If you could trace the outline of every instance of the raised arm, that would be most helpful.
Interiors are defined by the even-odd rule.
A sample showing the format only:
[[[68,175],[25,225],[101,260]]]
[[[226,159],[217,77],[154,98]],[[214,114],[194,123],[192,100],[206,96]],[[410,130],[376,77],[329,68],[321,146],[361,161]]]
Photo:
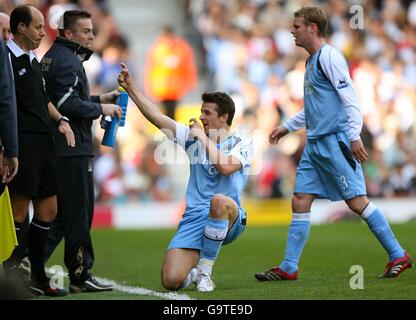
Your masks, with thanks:
[[[126,90],[130,97],[137,106],[142,113],[146,118],[148,120],[158,128],[164,131],[165,134],[171,133],[173,134],[172,139],[176,134],[176,122],[167,116],[162,113],[159,108],[146,98],[138,89],[135,85],[132,77],[125,64],[121,62],[121,70],[118,79],[119,84]]]

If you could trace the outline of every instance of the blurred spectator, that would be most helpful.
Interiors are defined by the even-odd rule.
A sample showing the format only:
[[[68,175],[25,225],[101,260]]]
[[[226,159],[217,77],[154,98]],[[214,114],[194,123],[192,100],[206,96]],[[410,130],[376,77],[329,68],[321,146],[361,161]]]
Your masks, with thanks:
[[[128,49],[128,45],[127,41],[123,37],[119,37],[107,45],[104,49],[102,53],[102,59],[101,72],[97,76],[97,83],[103,91],[107,92],[113,90],[118,87],[117,79],[120,69],[120,63],[122,62],[127,63],[129,59]]]
[[[369,194],[375,196],[415,195],[414,181],[416,180],[413,165],[416,161],[416,141],[412,138],[416,130],[416,18],[416,1],[387,0],[383,1],[366,1],[362,3],[364,15],[364,29],[353,29],[350,24],[351,14],[349,10],[355,1],[328,0],[319,2],[326,10],[330,24],[327,41],[343,52],[349,60],[350,71],[360,98],[364,115],[364,129],[362,134],[367,147],[375,158],[365,167]],[[268,122],[284,120],[272,117],[275,107],[283,117],[293,115],[303,107],[303,78],[306,56],[295,46],[290,30],[293,19],[293,11],[303,5],[311,5],[312,1],[287,1],[269,0],[265,1],[235,0],[224,1],[216,0],[188,0],[188,7],[195,29],[202,38],[206,60],[207,79],[215,79],[209,83],[209,90],[224,88],[238,97],[241,104],[240,117],[247,109],[255,108],[258,113],[258,127],[266,134],[261,145],[264,159],[263,169],[258,178],[260,196],[273,195],[272,186],[279,178],[280,170],[269,163],[269,147],[267,143]],[[281,157],[297,161],[302,150],[296,147],[304,136],[300,135],[291,141],[279,143],[277,150]],[[290,176],[282,177],[283,185],[291,183]],[[257,105],[254,99],[247,99],[247,89],[250,97],[259,97]],[[251,195],[256,195],[254,188]]]
[[[151,198],[156,201],[165,201],[171,199],[172,187],[172,183],[167,175],[165,167],[157,163],[154,156],[155,152],[157,146],[153,143],[150,143],[143,151],[140,156],[138,160],[138,164],[137,168],[140,174],[148,176],[148,183],[147,188],[142,191],[148,192]]]
[[[364,167],[369,195],[381,197],[403,195],[416,196],[415,180],[412,167],[416,162],[416,60],[416,1],[384,0],[380,1],[302,0],[183,0],[186,21],[182,25],[194,50],[193,58],[187,60],[193,62],[195,57],[199,64],[201,84],[206,84],[205,90],[224,89],[232,95],[236,102],[235,125],[245,124],[247,113],[252,114],[259,133],[256,139],[260,154],[264,159],[263,163],[253,165],[264,170],[259,176],[250,177],[253,188],[247,188],[249,196],[259,196],[257,185],[267,174],[280,178],[284,196],[286,191],[291,189],[295,172],[291,171],[298,161],[304,138],[302,134],[286,138],[276,147],[270,147],[267,138],[269,128],[286,117],[292,116],[303,107],[303,77],[306,57],[304,51],[296,48],[290,30],[293,20],[293,12],[301,6],[317,2],[325,8],[330,22],[330,28],[327,41],[347,56],[351,74],[361,101],[364,117],[363,141],[372,155],[369,164]],[[93,13],[93,19],[97,33],[94,45],[95,53],[85,65],[92,92],[98,94],[115,88],[115,73],[118,68],[118,61],[128,59],[130,39],[124,39],[120,34],[117,24],[109,10],[107,0],[31,0],[45,15],[50,39],[54,39],[57,11],[72,8],[83,8]],[[110,185],[116,190],[126,185],[127,198],[152,200],[156,197],[165,198],[174,197],[173,193],[150,192],[157,180],[163,188],[163,178],[153,178],[150,173],[141,171],[138,160],[153,139],[153,132],[139,120],[134,123],[127,121],[127,127],[119,131],[120,157],[124,183],[118,184],[116,174]],[[352,29],[350,7],[357,3],[363,7],[364,19],[364,29]],[[290,162],[289,173],[281,177],[279,168],[267,165],[273,151],[279,153],[279,161]],[[14,8],[16,1],[0,0],[0,10],[8,14]],[[179,85],[187,90],[172,100],[179,102],[191,89],[186,85]],[[40,55],[49,47],[48,40],[44,39]],[[125,201],[123,197],[109,195],[106,199]],[[196,67],[193,66],[193,80],[188,83],[196,84]],[[117,159],[117,154],[104,154],[104,158]],[[152,95],[155,100],[162,101],[166,96]],[[168,54],[172,58],[166,60],[174,65],[177,59]],[[101,140],[101,130],[97,130],[97,141]],[[173,177],[163,173],[171,184]],[[172,107],[167,107],[167,111],[174,112]],[[146,82],[150,94],[150,81]]]
[[[108,149],[103,150],[101,155],[97,160],[95,164],[95,181],[98,194],[98,201],[123,203],[129,200],[134,201],[165,201],[172,200],[172,182],[166,171],[166,168],[155,161],[154,154],[157,145],[153,143],[149,143],[142,151],[137,153],[135,159],[129,162],[123,160],[119,149],[117,148],[112,152]]]
[[[178,101],[182,99],[184,95],[194,88],[196,84],[196,68],[192,49],[184,39],[174,34],[173,28],[169,26],[165,26],[161,34],[156,40],[149,50],[146,62],[145,73],[145,88],[148,94],[154,99],[162,103],[168,116],[173,119],[175,118],[175,112]]]

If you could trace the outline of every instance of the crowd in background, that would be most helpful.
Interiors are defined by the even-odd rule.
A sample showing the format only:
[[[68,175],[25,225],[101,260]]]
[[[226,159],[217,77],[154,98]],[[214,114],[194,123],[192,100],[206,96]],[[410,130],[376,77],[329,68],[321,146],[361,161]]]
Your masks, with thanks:
[[[231,94],[236,103],[235,128],[252,129],[258,155],[255,167],[258,174],[250,176],[246,194],[251,197],[268,198],[288,197],[292,192],[297,163],[300,158],[305,140],[305,131],[293,133],[284,138],[278,146],[269,146],[267,137],[272,128],[303,108],[303,79],[307,52],[295,46],[290,30],[294,11],[302,5],[318,4],[325,8],[329,19],[327,42],[344,53],[348,61],[351,75],[360,98],[364,119],[362,138],[371,158],[364,166],[368,195],[374,197],[415,196],[416,190],[416,1],[406,0],[363,1],[225,0],[186,0],[181,2],[184,12],[183,37],[192,46],[199,71],[198,80],[207,85],[204,90],[222,90]],[[153,156],[159,142],[154,139],[155,129],[145,127],[136,113],[127,118],[129,130],[118,134],[119,148],[112,150],[100,147],[101,131],[96,129],[97,151],[95,170],[98,201],[164,201],[181,199],[184,195],[175,191],[175,178],[168,166],[158,163]],[[39,51],[40,56],[48,49],[54,39],[57,22],[56,13],[63,8],[79,7],[92,13],[96,31],[94,46],[95,54],[86,66],[94,94],[115,89],[120,60],[134,66],[134,62],[129,60],[129,43],[121,34],[105,0],[53,1],[25,1],[41,9],[46,18],[48,36]],[[17,1],[1,0],[0,11],[9,13]],[[363,16],[357,11],[350,12],[350,7],[356,4],[361,5]],[[362,18],[363,28],[355,29],[357,20]]]
[[[414,195],[416,191],[416,117],[416,1],[387,0],[383,1],[298,1],[254,0],[250,1],[188,0],[186,6],[188,23],[187,34],[196,49],[204,54],[204,68],[209,78],[209,89],[219,89],[231,92],[238,103],[241,126],[250,125],[263,131],[263,138],[259,142],[263,147],[263,163],[260,175],[252,177],[252,196],[275,197],[288,196],[291,192],[296,165],[303,148],[305,136],[304,131],[288,138],[276,148],[267,146],[267,135],[276,124],[297,113],[303,106],[303,79],[307,52],[295,46],[290,30],[293,19],[293,13],[300,4],[305,5],[319,4],[325,8],[329,19],[327,42],[343,52],[348,61],[351,75],[360,98],[364,119],[362,138],[370,155],[370,161],[364,165],[369,196],[380,197]],[[363,16],[356,16],[358,11],[350,10],[352,5],[361,5]],[[356,24],[361,17],[363,23],[361,27]]]

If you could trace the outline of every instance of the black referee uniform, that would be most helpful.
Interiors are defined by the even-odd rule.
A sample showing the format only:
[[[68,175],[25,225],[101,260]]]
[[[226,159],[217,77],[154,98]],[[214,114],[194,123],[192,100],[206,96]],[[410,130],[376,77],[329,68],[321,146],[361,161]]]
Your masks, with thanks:
[[[49,100],[42,75],[41,66],[31,50],[28,55],[10,39],[7,46],[11,63],[16,93],[17,115],[19,172],[9,185],[10,194],[17,195],[33,200],[48,198],[57,194],[58,186],[58,176],[54,143],[50,128],[50,117],[48,107]],[[32,284],[47,286],[49,281],[44,271],[43,256],[49,224],[38,219],[35,211],[35,216],[32,220],[27,234],[22,224],[15,221],[16,232],[19,244],[9,259],[4,263],[5,271],[11,270],[20,262],[24,254],[23,250],[28,235],[28,240],[29,255],[32,266]]]
[[[14,180],[9,184],[10,193],[29,197],[30,199],[46,198],[57,194],[57,171],[55,155],[55,149],[50,127],[50,118],[48,108],[49,99],[46,93],[44,81],[42,77],[41,67],[34,55],[23,54],[16,56],[12,49],[8,46],[11,61],[13,68],[13,74],[15,82],[17,109],[19,151],[18,155],[19,161],[19,170]]]

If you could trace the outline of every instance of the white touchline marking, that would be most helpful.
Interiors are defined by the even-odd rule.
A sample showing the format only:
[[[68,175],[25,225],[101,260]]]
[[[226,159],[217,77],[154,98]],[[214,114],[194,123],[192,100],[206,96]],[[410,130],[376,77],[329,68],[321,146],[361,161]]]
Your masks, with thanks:
[[[176,292],[166,292],[168,293],[159,292],[144,288],[138,287],[129,286],[120,284],[112,280],[104,278],[99,277],[95,277],[96,279],[105,284],[108,284],[113,286],[115,290],[131,294],[146,296],[150,296],[157,297],[168,300],[197,300],[192,298],[185,294],[179,294]],[[46,273],[51,273],[51,268],[46,268]],[[66,279],[68,276],[65,272]]]
[[[107,279],[98,277],[95,278],[105,284],[113,285],[115,290],[128,293],[133,294],[148,296],[153,296],[169,300],[195,300],[185,294],[179,294],[176,292],[166,292],[168,293],[159,292],[144,288],[139,287],[135,287],[118,284],[118,283],[112,280]]]

